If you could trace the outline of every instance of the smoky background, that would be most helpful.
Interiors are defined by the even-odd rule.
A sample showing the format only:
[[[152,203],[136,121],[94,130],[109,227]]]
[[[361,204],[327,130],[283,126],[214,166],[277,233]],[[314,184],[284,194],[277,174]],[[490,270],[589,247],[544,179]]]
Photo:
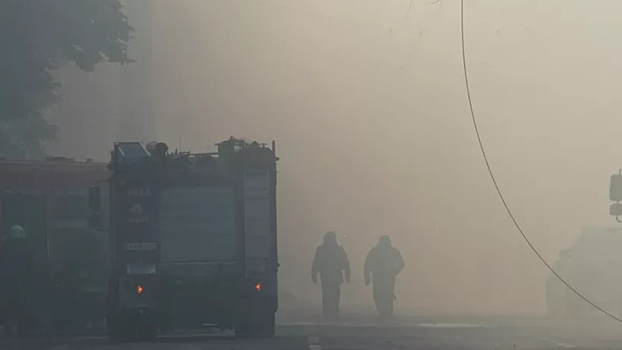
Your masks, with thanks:
[[[319,304],[320,288],[310,281],[310,266],[314,251],[326,231],[335,231],[350,256],[354,281],[343,289],[343,306],[363,310],[372,306],[371,290],[363,285],[362,262],[381,234],[389,234],[406,261],[406,268],[396,282],[399,312],[422,314],[539,314],[545,312],[545,270],[528,249],[505,214],[484,167],[469,116],[462,71],[458,1],[323,0],[310,2],[299,0],[133,0],[127,3],[127,13],[136,31],[129,53],[136,62],[126,66],[101,65],[95,73],[84,73],[70,67],[60,71],[64,101],[47,114],[60,128],[59,143],[49,149],[52,154],[106,161],[112,142],[125,139],[161,140],[176,148],[204,151],[231,135],[264,141],[277,140],[279,163],[280,286],[296,295],[299,305]],[[548,1],[468,0],[465,16],[466,46],[474,104],[491,165],[517,219],[548,261],[556,261],[559,251],[572,245],[585,226],[615,226],[607,211],[607,177],[621,166],[617,147],[622,123],[619,113],[622,44],[617,16],[622,7],[618,1]]]

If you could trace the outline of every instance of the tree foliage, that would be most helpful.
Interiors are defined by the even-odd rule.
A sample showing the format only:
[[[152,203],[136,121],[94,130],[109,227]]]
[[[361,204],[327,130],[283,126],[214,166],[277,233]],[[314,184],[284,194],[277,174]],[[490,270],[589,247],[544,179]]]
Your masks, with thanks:
[[[61,101],[58,92],[60,85],[52,72],[73,61],[82,71],[93,71],[98,63],[109,62],[124,64],[131,62],[126,53],[132,30],[123,11],[123,4],[118,0],[1,0],[0,5],[0,107],[0,155],[11,157],[30,157],[42,154],[44,145],[55,140],[57,128],[46,121],[43,115],[46,109]]]

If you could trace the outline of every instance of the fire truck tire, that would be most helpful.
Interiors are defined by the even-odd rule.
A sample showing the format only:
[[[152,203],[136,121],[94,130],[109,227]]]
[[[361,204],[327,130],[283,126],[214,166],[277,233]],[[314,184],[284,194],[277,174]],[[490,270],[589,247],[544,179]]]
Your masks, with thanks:
[[[132,331],[129,327],[120,327],[119,325],[111,324],[109,327],[109,336],[112,341],[117,342],[127,342],[134,341],[135,337]]]
[[[136,339],[136,335],[134,329],[129,321],[120,316],[119,316],[109,318],[107,326],[108,326],[108,332],[109,336],[112,341],[121,343],[134,341]]]
[[[272,312],[261,315],[256,315],[250,319],[246,319],[242,322],[239,322],[235,327],[235,333],[237,337],[248,338],[271,338],[275,336],[275,314]]]
[[[275,336],[276,330],[276,326],[275,313],[270,313],[270,314],[266,321],[262,336],[267,338],[271,338]]]
[[[158,330],[157,326],[153,325],[142,325],[142,326],[136,328],[136,340],[142,342],[154,341],[157,339],[158,335]]]
[[[141,325],[128,323],[119,325],[111,324],[109,330],[109,335],[112,341],[123,343],[128,342],[147,342],[156,340],[158,336],[158,328],[154,325]]]

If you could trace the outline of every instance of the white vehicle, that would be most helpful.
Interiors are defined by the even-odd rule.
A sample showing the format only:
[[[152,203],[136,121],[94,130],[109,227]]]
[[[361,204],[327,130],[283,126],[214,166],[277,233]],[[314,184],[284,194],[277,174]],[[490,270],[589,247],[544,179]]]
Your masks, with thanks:
[[[554,270],[576,289],[593,302],[614,314],[622,316],[622,256],[621,252],[622,242],[622,229],[616,228],[586,228],[575,244],[570,248],[561,252],[559,258],[553,265]],[[586,316],[597,311],[578,297],[558,280],[555,276],[550,275],[546,285],[548,315],[554,317],[578,318]]]

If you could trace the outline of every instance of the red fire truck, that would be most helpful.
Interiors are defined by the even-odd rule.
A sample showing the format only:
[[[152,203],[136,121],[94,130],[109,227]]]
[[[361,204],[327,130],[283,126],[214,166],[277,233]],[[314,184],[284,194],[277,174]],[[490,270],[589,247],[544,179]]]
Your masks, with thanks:
[[[109,233],[113,258],[107,306],[109,332],[112,338],[121,341],[154,338],[160,330],[179,328],[193,328],[209,325],[223,329],[234,329],[237,335],[269,337],[275,334],[275,313],[277,309],[276,166],[277,160],[274,147],[232,138],[219,144],[217,153],[171,153],[163,142],[145,146],[138,142],[115,143],[110,166],[112,173],[109,182],[92,187],[90,195],[91,221],[94,226]],[[106,204],[102,198],[110,198]]]
[[[88,189],[93,183],[108,180],[109,172],[106,164],[89,161],[79,162],[59,157],[52,157],[44,160],[30,161],[0,160],[0,236],[4,237],[12,225],[19,225],[24,228],[34,257],[39,289],[33,302],[40,320],[46,319],[55,322],[68,322],[77,327],[94,325],[105,317],[102,307],[108,273],[107,234],[88,228]]]

